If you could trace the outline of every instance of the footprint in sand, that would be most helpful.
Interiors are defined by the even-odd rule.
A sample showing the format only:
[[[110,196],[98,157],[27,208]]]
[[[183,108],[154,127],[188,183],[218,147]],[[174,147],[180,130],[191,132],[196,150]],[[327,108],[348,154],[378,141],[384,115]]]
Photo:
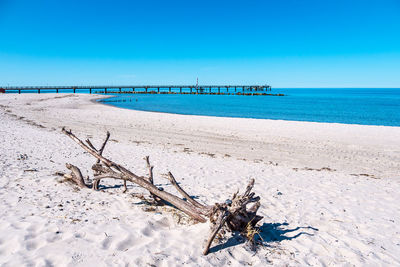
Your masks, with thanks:
[[[30,233],[26,235],[25,234],[24,239],[25,241],[36,238],[36,234]]]
[[[35,266],[42,266],[49,267],[56,266],[51,260],[44,258],[42,259],[38,259]]]
[[[118,243],[116,249],[120,251],[124,251],[130,248],[131,246],[132,248],[133,243],[134,243],[132,239],[130,238],[132,237],[129,237],[124,240]]]
[[[30,251],[35,250],[37,247],[37,243],[34,241],[27,241],[25,244],[27,250]]]
[[[102,249],[106,249],[105,250],[109,249],[110,246],[112,242],[112,237],[107,237],[103,240],[102,245]]]
[[[167,228],[171,226],[170,222],[169,222],[168,218],[164,217],[163,218],[154,222],[154,226],[157,228],[163,227],[161,228]]]
[[[141,232],[144,236],[149,237],[151,237],[153,234],[153,227],[147,226],[142,230],[141,231]]]
[[[46,239],[46,240],[48,243],[52,243],[57,241],[61,239],[62,239],[62,237],[61,233],[57,231],[58,232],[52,233],[50,233]]]

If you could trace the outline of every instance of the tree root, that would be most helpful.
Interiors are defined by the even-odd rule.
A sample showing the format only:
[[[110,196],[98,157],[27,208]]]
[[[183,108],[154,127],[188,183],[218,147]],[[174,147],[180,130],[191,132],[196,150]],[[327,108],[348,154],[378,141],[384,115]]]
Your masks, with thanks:
[[[92,167],[94,177],[92,183],[86,182],[79,168],[71,164],[66,163],[66,166],[72,173],[63,175],[81,188],[91,188],[98,191],[101,180],[105,178],[112,178],[118,180],[122,180],[124,184],[124,193],[127,192],[127,182],[133,183],[149,191],[151,198],[157,206],[163,203],[168,203],[180,210],[194,220],[202,223],[206,222],[207,217],[211,224],[211,231],[203,252],[204,255],[208,254],[210,246],[218,234],[224,228],[231,232],[238,232],[250,242],[254,244],[255,235],[257,231],[256,225],[263,217],[256,214],[260,206],[260,197],[256,196],[252,191],[255,180],[251,179],[244,193],[241,195],[237,192],[223,203],[217,203],[213,205],[205,205],[200,203],[194,199],[180,186],[171,172],[168,172],[167,178],[183,198],[174,195],[154,185],[153,167],[150,163],[149,156],[144,157],[148,171],[148,176],[140,176],[130,171],[121,165],[114,162],[102,155],[110,136],[109,131],[101,147],[98,151],[89,139],[84,142],[73,134],[71,130],[69,132],[63,127],[62,132],[68,136],[96,159],[96,163]],[[248,209],[246,205],[253,203]],[[148,199],[141,195],[139,195],[144,199]]]

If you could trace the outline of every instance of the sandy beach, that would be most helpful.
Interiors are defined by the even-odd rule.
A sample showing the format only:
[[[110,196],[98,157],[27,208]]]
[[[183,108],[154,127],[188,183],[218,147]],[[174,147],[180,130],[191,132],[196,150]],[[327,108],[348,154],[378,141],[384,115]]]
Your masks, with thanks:
[[[0,266],[107,266],[111,265],[126,266],[264,266],[270,264],[281,266],[400,266],[400,127],[374,126],[235,118],[207,117],[126,110],[94,102],[104,96],[71,94],[1,94],[0,99]],[[147,172],[143,157],[149,155],[154,168],[155,182],[168,191],[175,192],[162,176],[170,170],[186,189],[203,203],[222,202],[238,189],[243,189],[251,177],[256,179],[255,191],[261,198],[261,233],[265,245],[255,253],[234,236],[214,246],[209,255],[203,256],[201,252],[209,231],[209,223],[199,224],[185,223],[185,219],[167,210],[147,211],[139,199],[132,197],[131,193],[143,191],[136,186],[130,184],[128,193],[123,194],[119,183],[111,180],[105,183],[111,187],[96,192],[91,190],[77,190],[67,184],[58,182],[57,171],[66,172],[65,162],[79,166],[85,175],[92,175],[90,169],[95,160],[60,132],[63,125],[83,138],[90,137],[97,146],[101,143],[107,130],[112,134],[104,154],[141,175]]]

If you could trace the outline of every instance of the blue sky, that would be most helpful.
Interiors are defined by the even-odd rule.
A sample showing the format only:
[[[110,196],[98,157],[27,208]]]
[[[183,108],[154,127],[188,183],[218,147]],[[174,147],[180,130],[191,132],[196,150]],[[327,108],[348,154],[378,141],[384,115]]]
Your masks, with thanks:
[[[200,84],[269,84],[275,87],[400,87],[400,0],[340,0],[222,1],[100,1],[44,1],[0,0],[0,86],[23,85],[149,84],[194,84],[198,76]]]

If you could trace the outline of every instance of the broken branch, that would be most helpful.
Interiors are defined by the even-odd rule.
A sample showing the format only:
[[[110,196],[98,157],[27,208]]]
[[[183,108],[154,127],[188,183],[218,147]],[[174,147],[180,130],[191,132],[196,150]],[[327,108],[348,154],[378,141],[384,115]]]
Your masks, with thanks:
[[[263,217],[256,214],[260,206],[260,198],[251,192],[254,186],[255,180],[251,179],[242,195],[238,191],[233,195],[232,199],[228,199],[225,203],[217,203],[212,206],[204,205],[198,202],[189,195],[177,182],[174,176],[169,172],[167,178],[183,198],[182,199],[154,185],[154,180],[153,167],[150,163],[149,157],[145,156],[146,165],[148,169],[148,177],[137,175],[121,165],[116,163],[102,155],[106,144],[111,134],[108,132],[105,140],[99,150],[95,148],[89,139],[86,140],[87,145],[70,131],[68,131],[64,128],[61,131],[69,137],[91,155],[97,159],[96,163],[92,167],[94,176],[92,185],[86,184],[79,168],[71,164],[65,164],[72,173],[67,176],[81,188],[92,188],[97,191],[101,179],[108,178],[124,181],[124,193],[127,189],[127,182],[133,183],[147,190],[156,202],[163,201],[171,204],[195,220],[201,222],[207,222],[203,216],[208,218],[212,225],[212,229],[204,250],[203,254],[207,254],[213,241],[220,230],[226,225],[228,230],[232,232],[238,232],[252,242],[255,235],[248,231],[255,231],[255,226]],[[254,203],[251,207],[247,209],[248,203]]]

